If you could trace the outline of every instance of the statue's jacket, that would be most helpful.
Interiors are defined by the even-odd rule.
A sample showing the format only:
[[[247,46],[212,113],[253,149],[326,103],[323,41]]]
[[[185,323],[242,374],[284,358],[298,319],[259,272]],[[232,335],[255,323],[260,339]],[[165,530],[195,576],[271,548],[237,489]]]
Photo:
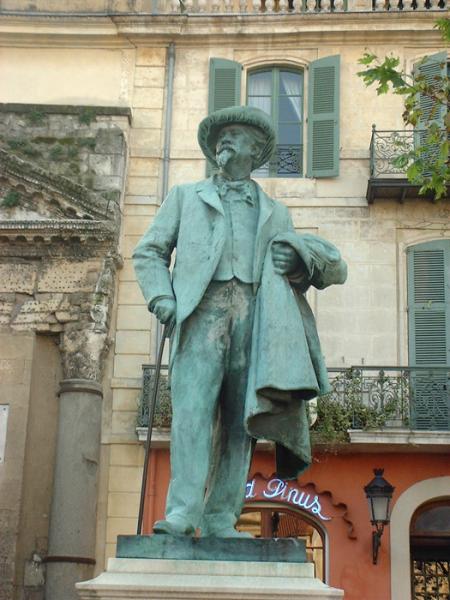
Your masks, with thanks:
[[[256,300],[246,411],[246,426],[251,436],[277,441],[277,461],[280,475],[293,478],[310,463],[309,436],[305,401],[330,390],[313,315],[303,294],[310,284],[320,289],[335,283],[343,283],[346,278],[346,266],[335,246],[316,236],[296,234],[287,208],[267,196],[256,183],[259,206],[259,219],[256,233],[253,277]],[[161,206],[153,222],[136,247],[133,256],[138,281],[148,306],[160,297],[176,298],[176,324],[171,346],[171,362],[177,351],[184,322],[199,304],[215,272],[224,247],[226,228],[224,208],[211,178],[197,183],[174,186]],[[283,241],[294,247],[303,262],[306,278],[291,280],[274,272],[269,249],[274,241]],[[177,248],[172,273],[170,267],[172,251]]]

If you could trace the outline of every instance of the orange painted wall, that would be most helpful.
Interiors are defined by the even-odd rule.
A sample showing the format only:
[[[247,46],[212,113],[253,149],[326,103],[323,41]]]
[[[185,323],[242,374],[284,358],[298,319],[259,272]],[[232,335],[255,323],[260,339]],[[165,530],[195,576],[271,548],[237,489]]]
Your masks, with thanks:
[[[313,481],[318,491],[331,491],[333,503],[344,503],[347,507],[347,517],[352,522],[356,539],[351,539],[348,535],[349,528],[342,518],[335,518],[326,524],[329,542],[330,585],[345,590],[345,600],[390,600],[390,534],[388,526],[383,536],[377,565],[372,565],[371,532],[367,503],[363,488],[373,477],[373,468],[381,467],[385,469],[384,476],[395,488],[393,503],[408,488],[415,483],[423,480],[450,474],[450,461],[448,455],[411,453],[344,454],[318,453],[314,455],[312,467],[299,479],[300,486]],[[150,532],[153,521],[163,517],[166,492],[169,480],[169,454],[167,450],[157,450],[154,454],[154,469],[149,474],[148,495],[144,520],[144,531]],[[267,478],[274,473],[274,457],[265,451],[255,454],[250,474],[259,472]]]

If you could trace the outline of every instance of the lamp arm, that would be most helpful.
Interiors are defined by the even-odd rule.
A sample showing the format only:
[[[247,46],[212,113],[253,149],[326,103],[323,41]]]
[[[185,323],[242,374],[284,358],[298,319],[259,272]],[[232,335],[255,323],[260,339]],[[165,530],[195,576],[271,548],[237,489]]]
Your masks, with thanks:
[[[374,566],[378,561],[378,555],[379,549],[381,545],[381,538],[383,534],[384,530],[384,524],[376,523],[375,524],[376,529],[372,533],[372,544],[373,562]]]

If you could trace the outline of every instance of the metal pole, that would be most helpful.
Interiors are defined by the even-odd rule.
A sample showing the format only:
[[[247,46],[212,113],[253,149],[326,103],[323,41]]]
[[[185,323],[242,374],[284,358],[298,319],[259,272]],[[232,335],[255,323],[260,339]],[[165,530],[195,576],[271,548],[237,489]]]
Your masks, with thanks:
[[[154,415],[156,406],[158,387],[165,341],[169,328],[168,326],[164,326],[162,336],[159,347],[155,372],[154,384],[152,390],[149,402],[149,409],[147,437],[143,473],[141,487],[140,503],[137,527],[137,535],[141,535],[142,527],[146,489],[148,473],[149,459],[151,448],[151,443]]]
[[[168,191],[170,157],[173,103],[174,80],[175,66],[175,61],[176,51],[174,42],[170,42],[167,51],[167,66],[165,86],[165,103],[166,107],[165,112],[164,136],[162,174],[161,203],[162,204],[167,195]],[[155,347],[158,348],[161,340],[162,332],[162,327],[158,320],[156,328]]]

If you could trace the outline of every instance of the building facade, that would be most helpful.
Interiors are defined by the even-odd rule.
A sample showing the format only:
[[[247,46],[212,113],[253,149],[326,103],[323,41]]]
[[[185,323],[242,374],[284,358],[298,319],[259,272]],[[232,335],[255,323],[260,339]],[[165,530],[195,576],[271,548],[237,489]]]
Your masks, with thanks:
[[[203,179],[208,171],[196,139],[198,122],[214,109],[235,104],[257,105],[271,114],[278,132],[277,156],[254,175],[267,193],[289,207],[297,231],[318,234],[336,244],[350,267],[347,284],[321,292],[308,291],[333,387],[333,394],[311,405],[314,463],[298,482],[283,482],[274,476],[273,448],[264,442],[258,446],[248,481],[246,506],[239,526],[258,536],[296,535],[305,538],[319,578],[343,590],[347,600],[442,600],[449,595],[450,471],[448,456],[450,441],[450,210],[447,197],[439,202],[421,197],[394,162],[401,146],[414,144],[415,132],[403,128],[401,99],[393,95],[379,96],[358,77],[358,60],[367,49],[380,56],[394,52],[408,72],[425,63],[433,74],[447,68],[448,52],[434,24],[446,12],[446,1],[312,0],[193,0],[189,1],[107,0],[36,1],[25,7],[16,0],[0,1],[0,343],[0,598],[55,600],[68,585],[102,571],[115,550],[116,535],[136,532],[147,420],[145,408],[154,378],[154,365],[161,332],[145,305],[132,268],[131,253],[172,185]],[[144,532],[162,515],[169,476],[170,409],[163,371],[147,486]],[[373,468],[382,468],[394,488],[391,523],[382,537],[377,565],[372,560],[372,529],[363,488],[373,476]]]

